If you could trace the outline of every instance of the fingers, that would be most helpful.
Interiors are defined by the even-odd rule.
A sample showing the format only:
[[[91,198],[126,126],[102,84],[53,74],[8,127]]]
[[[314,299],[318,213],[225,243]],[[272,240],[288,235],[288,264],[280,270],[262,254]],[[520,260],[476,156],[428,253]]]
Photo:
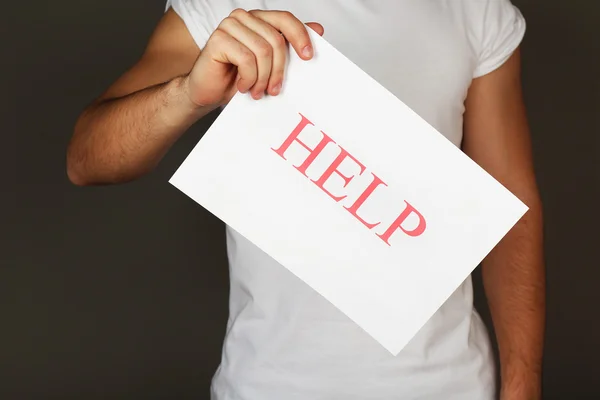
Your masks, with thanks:
[[[236,10],[232,14],[238,21],[257,35],[270,47],[270,76],[266,88],[268,93],[272,95],[277,95],[280,91],[283,78],[287,53],[287,44],[285,39],[280,32],[266,22],[243,10]]]
[[[231,64],[237,67],[237,73],[238,77],[237,84],[237,88],[240,92],[245,93],[249,91],[254,85],[258,78],[258,70],[256,58],[253,52],[233,37],[222,30],[216,30],[212,36],[212,44],[215,48],[215,60],[219,62]]]
[[[272,95],[279,94],[284,77],[288,41],[301,59],[307,60],[311,59],[314,52],[306,26],[289,12],[253,10],[249,12],[241,9],[236,9],[226,18],[220,24],[214,35],[216,61],[233,64],[238,67],[238,76],[237,89],[244,93],[250,91],[253,98],[258,99],[266,92]],[[323,27],[316,23],[308,23],[309,27],[319,34],[323,35]]]
[[[324,32],[324,28],[321,24],[313,22],[310,22],[306,24],[318,34],[321,36],[323,36]]]
[[[271,77],[274,50],[270,42],[252,29],[248,27],[248,24],[244,24],[234,17],[228,17],[221,22],[219,29],[223,31],[239,42],[253,53],[255,60],[257,73],[256,80],[252,86],[250,91],[254,99],[260,99],[266,90]]]
[[[253,10],[249,13],[264,21],[283,34],[285,38],[292,46],[300,58],[307,60],[313,57],[313,48],[305,25],[292,14],[286,11],[273,11]]]

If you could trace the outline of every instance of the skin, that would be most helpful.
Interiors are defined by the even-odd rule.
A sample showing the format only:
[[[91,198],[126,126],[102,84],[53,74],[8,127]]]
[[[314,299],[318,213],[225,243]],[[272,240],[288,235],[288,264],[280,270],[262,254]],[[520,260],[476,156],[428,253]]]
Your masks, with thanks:
[[[501,371],[501,400],[524,399],[541,399],[541,376],[545,320],[545,269],[543,257],[543,231],[542,206],[535,178],[531,152],[530,135],[522,93],[520,48],[497,70],[472,82],[465,104],[463,151],[525,203],[530,209],[525,215],[485,259],[482,266],[482,275],[499,347]]]
[[[152,171],[169,149],[193,123],[218,107],[227,103],[237,91],[250,92],[256,100],[265,94],[278,95],[284,74],[286,40],[302,59],[309,60],[312,55],[309,38],[303,24],[287,12],[234,10],[218,27],[202,50],[198,48],[183,21],[170,9],[156,27],[141,58],[97,99],[84,110],[78,119],[67,152],[67,173],[70,181],[79,186],[117,184],[134,180]],[[518,49],[502,67],[472,82],[465,103],[463,151],[529,206],[530,210],[483,261],[483,277],[500,351],[502,400],[541,400],[541,368],[545,315],[545,281],[542,251],[542,209],[533,171],[529,130],[522,97],[520,75],[520,52]],[[309,22],[310,27],[322,35],[323,26]]]
[[[77,185],[97,185],[122,183],[136,179],[152,171],[168,150],[193,123],[218,107],[227,103],[238,90],[243,93],[250,92],[256,100],[266,92],[275,96],[283,78],[286,55],[286,40],[290,43],[301,58],[307,60],[312,56],[310,39],[303,23],[289,13],[277,11],[250,11],[236,10],[218,26],[201,52],[181,19],[170,9],[161,20],[152,35],[142,57],[81,114],[76,123],[73,136],[67,151],[67,172],[70,180]],[[308,23],[312,29],[322,35],[323,27],[318,23]]]

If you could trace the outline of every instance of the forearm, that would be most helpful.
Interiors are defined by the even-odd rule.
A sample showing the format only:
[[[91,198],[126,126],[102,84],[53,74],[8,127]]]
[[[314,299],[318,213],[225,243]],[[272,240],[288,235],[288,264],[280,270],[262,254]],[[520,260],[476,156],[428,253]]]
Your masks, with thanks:
[[[67,168],[70,179],[76,184],[85,185],[126,182],[141,176],[153,169],[176,140],[197,120],[212,110],[207,108],[199,108],[192,104],[184,89],[185,78],[175,78],[169,82],[151,87],[119,98],[100,101],[86,109],[77,121],[74,134],[67,153]]]
[[[545,314],[545,278],[542,242],[542,211],[538,200],[528,203],[530,209],[490,254],[483,263],[482,271],[485,289],[488,300],[499,347],[503,398],[525,400],[541,399],[541,376]]]

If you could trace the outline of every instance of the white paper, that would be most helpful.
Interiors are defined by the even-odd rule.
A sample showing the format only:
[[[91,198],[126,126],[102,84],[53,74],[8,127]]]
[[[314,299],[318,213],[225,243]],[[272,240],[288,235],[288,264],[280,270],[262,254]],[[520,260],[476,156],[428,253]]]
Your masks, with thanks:
[[[283,93],[257,101],[241,93],[234,97],[170,180],[172,184],[256,245],[330,301],[395,356],[400,351],[527,210],[526,206],[419,116],[311,30],[315,51],[314,59],[306,63],[290,52]],[[303,175],[296,167],[302,164],[310,153],[297,141],[293,141],[282,158],[276,151],[301,122],[303,116],[313,123],[302,130],[298,138],[313,150],[326,133],[334,142],[326,146]],[[399,228],[385,242],[381,236],[406,207],[405,200],[424,217],[425,229],[419,236],[411,236]],[[365,167],[364,171],[349,157],[337,169],[347,176],[355,175],[344,188],[344,179],[334,172],[322,187],[334,195],[347,197],[337,202],[315,183],[341,152],[340,146]],[[369,223],[381,222],[371,230],[347,211],[374,179],[373,173],[386,184],[377,186],[356,213]],[[400,225],[409,233],[423,222],[414,212]]]

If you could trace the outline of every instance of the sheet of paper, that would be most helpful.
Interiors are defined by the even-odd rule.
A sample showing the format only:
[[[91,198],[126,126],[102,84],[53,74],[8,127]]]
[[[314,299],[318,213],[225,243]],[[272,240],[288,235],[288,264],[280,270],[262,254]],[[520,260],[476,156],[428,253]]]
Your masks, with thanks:
[[[238,94],[231,101],[170,180],[172,184],[256,245],[330,301],[395,356],[400,351],[527,210],[526,206],[419,116],[311,30],[316,56],[311,62],[302,61],[290,51],[284,90],[280,96],[254,101],[248,95]]]

